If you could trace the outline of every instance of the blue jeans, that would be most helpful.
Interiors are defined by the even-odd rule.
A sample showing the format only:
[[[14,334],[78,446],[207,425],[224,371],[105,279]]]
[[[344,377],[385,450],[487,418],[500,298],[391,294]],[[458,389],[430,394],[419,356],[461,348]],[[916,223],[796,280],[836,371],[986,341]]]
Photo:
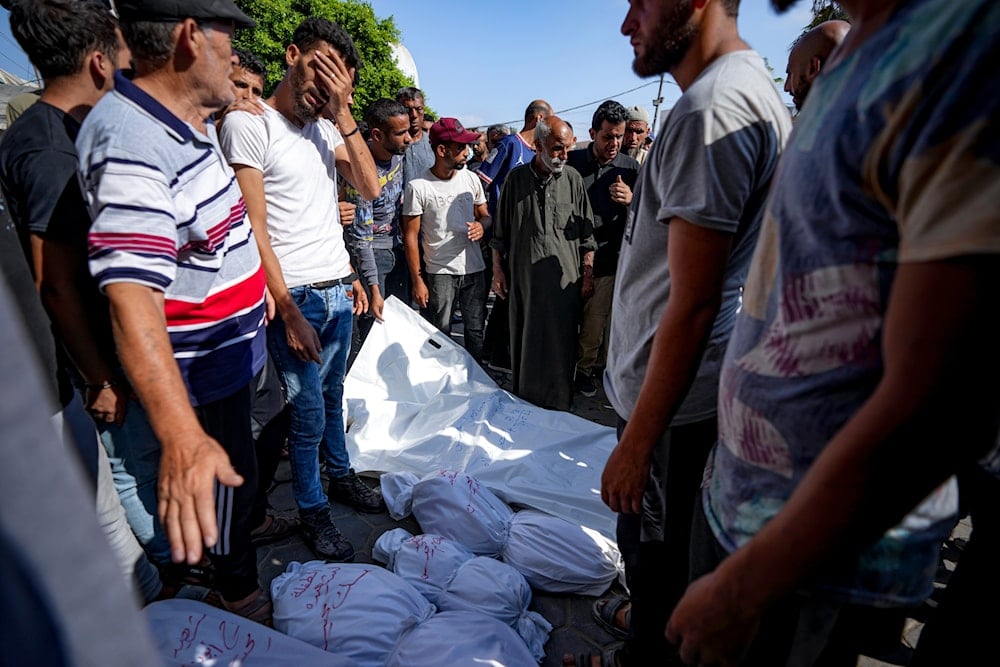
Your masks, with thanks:
[[[159,467],[162,450],[149,422],[146,411],[137,400],[130,398],[127,405],[125,419],[121,426],[101,422],[96,425],[111,465],[114,486],[118,492],[129,525],[151,560],[164,565],[171,562],[169,544],[158,516],[157,486]]]
[[[477,363],[483,361],[484,334],[486,314],[485,270],[463,275],[435,274],[427,274],[426,279],[429,295],[427,308],[423,311],[424,316],[441,331],[450,335],[452,314],[457,300],[462,314],[464,346]]]
[[[288,346],[285,326],[279,315],[267,327],[268,346],[273,360],[283,378],[291,411],[288,445],[293,481],[293,494],[300,510],[316,509],[328,503],[320,478],[319,456],[321,452],[332,477],[340,477],[348,474],[350,463],[346,449],[343,410],[343,385],[350,346],[353,315],[353,300],[350,286],[339,285],[322,289],[305,286],[290,288],[290,294],[304,317],[318,334],[321,347],[321,363],[301,361]]]

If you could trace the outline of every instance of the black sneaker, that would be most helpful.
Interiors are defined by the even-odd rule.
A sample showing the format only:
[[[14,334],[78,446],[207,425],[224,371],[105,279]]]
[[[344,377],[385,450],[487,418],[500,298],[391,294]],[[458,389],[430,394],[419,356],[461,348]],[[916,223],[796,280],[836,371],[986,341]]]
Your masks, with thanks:
[[[360,512],[369,513],[379,513],[385,511],[386,507],[379,491],[369,486],[351,468],[345,477],[331,477],[328,486],[328,497],[331,501],[335,501],[349,506]]]
[[[215,567],[205,555],[200,562],[194,565],[190,565],[185,562],[177,563],[157,563],[156,566],[159,572],[161,580],[166,587],[179,588],[185,585],[194,585],[212,589],[215,585]]]
[[[597,386],[594,378],[590,375],[582,373],[578,373],[576,381],[577,389],[578,393],[585,397],[592,397],[596,395],[597,391]]]
[[[301,530],[304,539],[308,545],[314,552],[325,560],[342,562],[351,560],[355,554],[354,548],[337,528],[331,519],[329,507],[325,506],[312,510],[300,510]]]

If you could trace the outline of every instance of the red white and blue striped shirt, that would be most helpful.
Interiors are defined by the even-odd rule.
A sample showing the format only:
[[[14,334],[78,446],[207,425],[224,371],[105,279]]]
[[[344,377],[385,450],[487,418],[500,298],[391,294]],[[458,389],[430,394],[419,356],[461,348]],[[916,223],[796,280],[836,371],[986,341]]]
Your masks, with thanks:
[[[265,361],[264,318],[265,275],[238,184],[219,147],[213,124],[207,123],[207,134],[200,134],[119,73],[115,91],[104,96],[87,117],[77,137],[81,182],[93,222],[89,236],[89,266],[101,289],[117,281],[142,284],[164,292],[166,323],[174,354],[194,405],[201,405],[227,397],[248,383]]]

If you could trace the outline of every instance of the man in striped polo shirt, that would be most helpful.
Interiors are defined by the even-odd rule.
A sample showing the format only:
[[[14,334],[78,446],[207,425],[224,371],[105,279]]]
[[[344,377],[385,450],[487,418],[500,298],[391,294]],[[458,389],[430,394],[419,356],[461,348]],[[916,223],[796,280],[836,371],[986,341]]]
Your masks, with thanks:
[[[235,26],[254,25],[230,0],[119,0],[122,33],[131,49],[136,69],[133,81],[116,74],[115,93],[104,96],[84,122],[77,139],[82,184],[93,221],[89,237],[91,271],[108,298],[119,356],[131,384],[146,409],[162,450],[159,481],[159,512],[170,540],[172,560],[198,563],[204,544],[216,569],[216,582],[224,608],[262,622],[271,620],[270,597],[260,589],[248,518],[255,494],[257,470],[250,428],[250,382],[264,362],[265,275],[238,185],[218,145],[214,126],[205,119],[215,110],[233,101],[230,40]]]

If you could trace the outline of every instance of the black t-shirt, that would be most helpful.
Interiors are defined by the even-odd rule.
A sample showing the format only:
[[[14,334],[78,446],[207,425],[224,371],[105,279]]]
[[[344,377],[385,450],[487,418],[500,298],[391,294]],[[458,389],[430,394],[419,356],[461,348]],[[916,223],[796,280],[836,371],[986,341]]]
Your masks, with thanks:
[[[72,395],[72,387],[57,358],[57,346],[48,316],[41,303],[30,268],[22,250],[20,241],[4,201],[0,197],[0,267],[5,281],[10,289],[38,358],[39,364],[56,408],[66,406]]]
[[[85,312],[93,316],[89,323],[80,324],[94,329],[102,353],[109,359],[115,359],[107,302],[88,271],[87,260],[87,234],[91,223],[77,177],[77,155],[74,142],[81,126],[73,117],[40,100],[27,109],[0,138],[0,185],[9,207],[24,254],[31,266],[30,234],[35,234],[46,240],[69,245],[79,250],[78,284],[82,286]],[[65,368],[71,368],[62,347],[58,345],[59,364]]]
[[[636,160],[620,152],[607,165],[600,166],[593,154],[591,146],[568,152],[567,163],[578,171],[583,178],[594,214],[595,236],[598,246],[594,260],[594,276],[615,276],[628,211],[628,207],[611,201],[610,188],[619,175],[631,189],[635,188],[639,164]]]

